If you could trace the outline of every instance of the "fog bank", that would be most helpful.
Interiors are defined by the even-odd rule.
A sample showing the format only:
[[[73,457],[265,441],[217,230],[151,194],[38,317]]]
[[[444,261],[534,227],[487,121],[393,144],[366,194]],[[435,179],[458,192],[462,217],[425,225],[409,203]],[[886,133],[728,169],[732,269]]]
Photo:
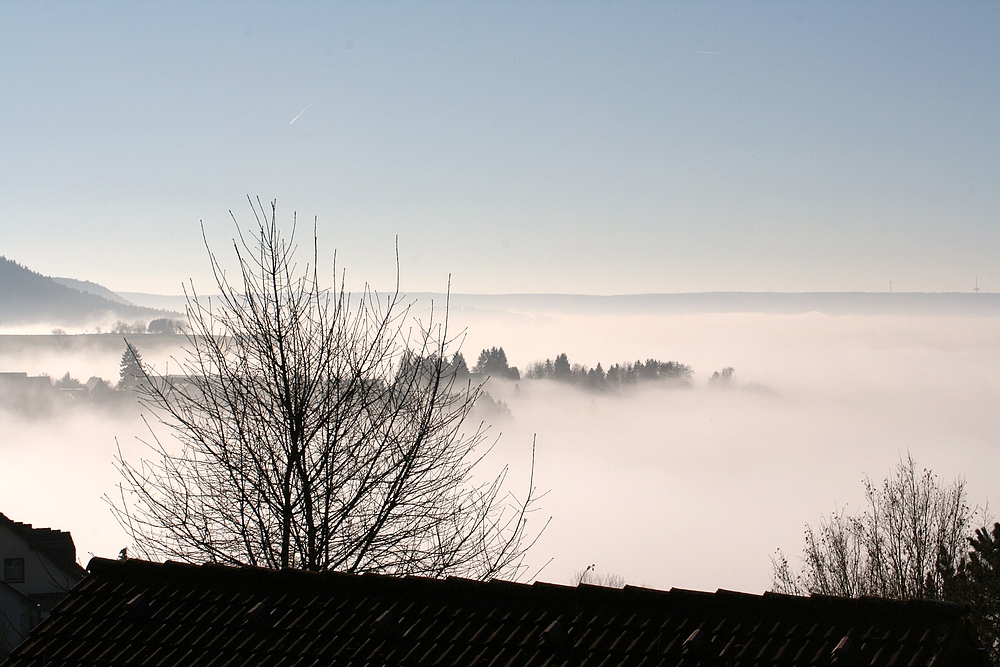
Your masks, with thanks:
[[[503,344],[513,365],[566,352],[570,361],[588,364],[650,358],[677,360],[695,367],[695,390],[647,389],[602,396],[553,383],[490,383],[489,392],[509,405],[513,416],[500,443],[510,457],[521,456],[533,432],[538,434],[537,479],[550,492],[545,508],[555,519],[536,549],[535,561],[550,553],[555,559],[541,577],[562,582],[588,564],[649,586],[764,591],[770,584],[770,555],[779,546],[794,558],[801,548],[803,526],[837,507],[863,501],[862,476],[882,479],[905,452],[946,478],[965,474],[973,502],[985,503],[1000,492],[1000,318],[727,314],[616,317],[477,314],[461,323],[468,326],[467,350]],[[710,373],[725,366],[736,367],[736,388],[715,392],[705,386]]]
[[[974,503],[1000,496],[1000,318],[791,314],[601,315],[460,310],[452,313],[452,330],[466,329],[464,352],[471,366],[482,347],[503,346],[512,364],[521,366],[565,352],[571,362],[592,365],[651,358],[689,363],[695,371],[692,389],[651,386],[600,394],[550,381],[488,382],[489,393],[509,406],[512,417],[498,419],[493,430],[504,432],[486,464],[494,468],[509,460],[514,492],[526,481],[532,435],[537,434],[536,484],[550,491],[535,522],[551,515],[554,520],[529,557],[536,569],[552,559],[539,578],[564,583],[587,565],[624,576],[629,583],[659,587],[722,588],[759,592],[770,586],[770,555],[778,546],[794,557],[800,551],[803,525],[844,504],[855,507],[862,498],[862,475],[881,479],[908,449],[920,464],[949,479],[964,473]],[[143,426],[135,414],[109,418],[76,411],[57,421],[28,421],[0,410],[0,509],[11,518],[73,531],[83,562],[89,552],[112,558],[127,542],[100,496],[113,493],[117,478],[112,466],[116,438],[135,456]],[[48,339],[17,346],[0,339],[0,370],[61,375],[116,374],[123,343],[99,337],[71,337],[78,341],[61,345]],[[138,349],[161,370],[177,342],[153,345],[154,337],[137,337]],[[709,389],[706,378],[726,365],[735,367],[736,386],[729,390]]]

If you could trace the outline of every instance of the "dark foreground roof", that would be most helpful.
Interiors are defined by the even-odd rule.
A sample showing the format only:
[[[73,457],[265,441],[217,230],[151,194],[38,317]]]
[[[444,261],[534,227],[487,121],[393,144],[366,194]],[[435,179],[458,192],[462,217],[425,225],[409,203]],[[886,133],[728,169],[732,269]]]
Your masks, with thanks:
[[[587,586],[527,585],[506,583],[266,570],[93,559],[88,566],[90,573],[13,654],[8,667],[79,665],[222,667],[341,665],[483,666],[488,667],[594,665],[744,666],[845,665],[964,667],[985,664],[960,606],[944,603],[756,595],[719,591],[713,594],[674,589],[669,592],[630,587],[620,590]]]

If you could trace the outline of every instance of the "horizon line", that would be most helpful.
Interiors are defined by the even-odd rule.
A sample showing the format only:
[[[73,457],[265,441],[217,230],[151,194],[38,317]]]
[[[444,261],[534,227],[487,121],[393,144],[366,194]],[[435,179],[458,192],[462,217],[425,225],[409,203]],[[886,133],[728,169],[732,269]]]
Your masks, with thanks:
[[[942,291],[874,291],[852,290],[843,291],[829,290],[798,291],[762,290],[723,290],[668,292],[627,292],[607,294],[572,292],[455,292],[424,290],[407,290],[401,289],[397,291],[402,295],[417,295],[486,296],[494,297],[527,296],[573,297],[595,297],[604,298],[642,296],[719,295],[833,295],[956,295],[960,294],[977,295],[998,295],[1000,292],[984,291],[962,291],[958,290]],[[165,294],[150,292],[124,291],[110,290],[119,295],[137,295],[170,298],[184,298],[185,294]],[[395,289],[371,289],[370,291],[385,294],[395,292]],[[365,290],[345,290],[353,294],[361,293]],[[216,296],[215,292],[199,296]]]

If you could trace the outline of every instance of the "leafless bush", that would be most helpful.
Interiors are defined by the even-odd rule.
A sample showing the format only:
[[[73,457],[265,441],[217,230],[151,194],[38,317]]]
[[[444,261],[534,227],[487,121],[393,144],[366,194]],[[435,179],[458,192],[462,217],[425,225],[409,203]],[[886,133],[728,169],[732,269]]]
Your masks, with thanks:
[[[963,477],[943,486],[930,470],[918,470],[912,456],[908,456],[879,487],[865,477],[866,509],[859,514],[836,512],[821,521],[818,528],[806,527],[801,571],[794,573],[781,550],[773,560],[773,587],[780,592],[799,594],[817,593],[847,597],[872,596],[900,599],[939,599],[944,596],[943,575],[957,565],[966,553],[978,509],[969,506]]]

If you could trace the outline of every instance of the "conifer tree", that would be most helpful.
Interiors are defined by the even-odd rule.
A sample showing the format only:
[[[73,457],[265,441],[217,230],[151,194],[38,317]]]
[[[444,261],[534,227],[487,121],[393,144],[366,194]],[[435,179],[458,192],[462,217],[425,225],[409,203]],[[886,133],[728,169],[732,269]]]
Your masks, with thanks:
[[[143,364],[141,355],[136,348],[126,341],[126,349],[123,353],[120,363],[120,377],[118,385],[118,389],[134,389],[144,377]]]

